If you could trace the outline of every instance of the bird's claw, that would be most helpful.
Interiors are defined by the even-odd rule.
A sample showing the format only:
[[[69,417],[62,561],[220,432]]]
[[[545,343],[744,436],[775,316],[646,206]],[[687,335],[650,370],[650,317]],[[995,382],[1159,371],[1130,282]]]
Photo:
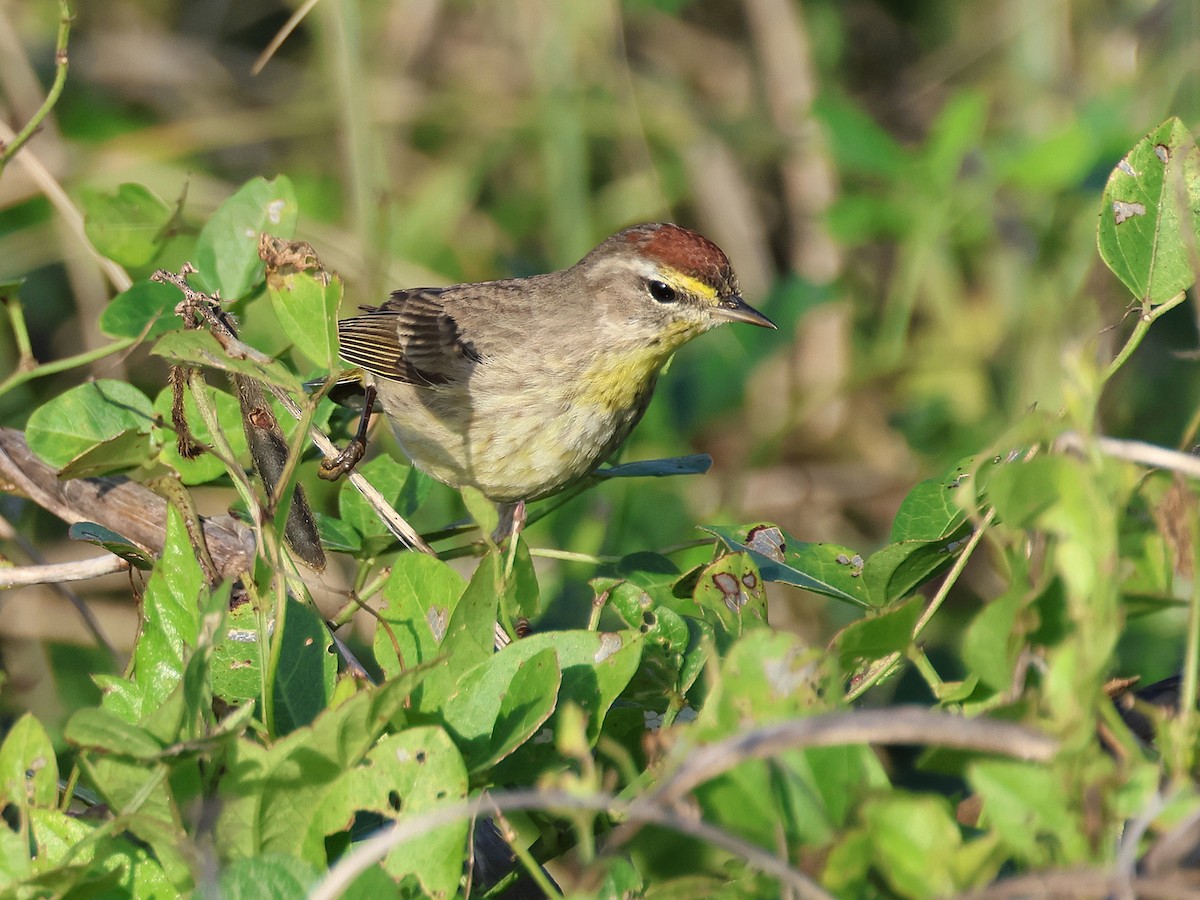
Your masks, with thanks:
[[[363,457],[366,451],[366,442],[356,438],[335,456],[326,458],[321,462],[318,472],[319,477],[328,481],[335,481],[352,470]]]

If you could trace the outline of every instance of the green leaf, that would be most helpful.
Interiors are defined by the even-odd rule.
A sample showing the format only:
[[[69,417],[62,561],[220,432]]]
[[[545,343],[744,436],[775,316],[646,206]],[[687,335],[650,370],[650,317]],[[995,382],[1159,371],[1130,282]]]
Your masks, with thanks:
[[[294,857],[278,854],[235,860],[221,868],[217,894],[224,900],[285,900],[306,895],[319,878],[319,873],[314,867]]]
[[[259,644],[260,631],[258,615],[253,603],[243,602],[230,609],[227,616],[223,638],[215,647],[211,665],[213,694],[231,706],[239,706],[260,697],[262,688],[261,664],[268,654]]]
[[[333,692],[337,671],[337,657],[332,651],[332,639],[323,621],[313,609],[289,596],[279,664],[274,680],[275,728],[276,735],[284,735],[310,722],[327,707]]]
[[[506,704],[506,696],[519,669],[548,648],[556,655],[561,681],[554,707],[570,702],[581,708],[588,717],[587,739],[594,743],[599,735],[605,714],[636,672],[641,655],[642,637],[636,632],[600,633],[589,631],[566,631],[536,634],[512,643],[457,680],[440,711],[448,728],[478,765],[486,760],[487,754],[502,749],[489,743]],[[540,715],[541,707],[529,696],[535,682],[547,686],[555,680],[555,670],[542,661],[517,684],[519,694],[531,707],[501,730],[506,736],[499,744],[513,744],[514,735]]]
[[[85,234],[99,253],[126,267],[140,267],[152,262],[162,245],[165,230],[173,214],[172,208],[142,184],[126,183],[119,186],[115,193],[85,191],[82,200]]]
[[[221,204],[201,230],[195,253],[198,282],[208,294],[218,290],[223,300],[230,301],[247,296],[263,275],[263,265],[258,252],[260,235],[265,232],[281,238],[289,238],[293,235],[298,213],[298,206],[291,183],[285,176],[280,176],[271,182],[259,177],[248,182]]]
[[[25,713],[11,727],[0,746],[0,808],[14,803],[20,809],[31,807],[53,808],[56,802],[58,794],[58,765],[53,746],[43,725],[31,713]]]
[[[297,729],[265,750],[259,742],[241,737],[230,745],[218,788],[221,801],[214,835],[222,858],[238,858],[278,852],[296,856],[315,866],[327,866],[325,836],[346,829],[346,817],[329,814],[324,800],[348,771],[359,765],[392,720],[399,715],[414,686],[427,674],[428,670],[414,669],[376,688],[365,688],[332,709],[324,710],[310,725]]]
[[[1161,304],[1192,285],[1196,277],[1188,256],[1200,233],[1200,150],[1179,118],[1171,118],[1138,142],[1111,174],[1105,188],[1097,235],[1098,248],[1105,263],[1140,301],[1152,305]]]
[[[468,785],[466,768],[452,741],[441,728],[422,726],[384,737],[367,755],[363,764],[348,771],[328,794],[328,801],[316,820],[331,823],[344,823],[357,811],[378,814],[388,823],[466,799]],[[462,875],[462,865],[467,845],[469,822],[464,818],[421,834],[397,847],[385,858],[384,868],[396,882],[414,876],[420,884],[420,897],[451,897],[456,894]]]
[[[714,626],[732,635],[739,635],[749,625],[767,625],[766,597],[762,579],[750,553],[728,553],[703,569],[694,589],[693,598],[703,618]]]
[[[112,837],[100,833],[104,823],[90,821],[55,810],[34,810],[30,823],[39,861],[44,868],[38,882],[45,887],[45,878],[55,882],[57,876],[61,878],[55,895],[74,897],[156,897],[177,896],[187,893],[192,886],[190,877],[183,883],[170,879],[161,860],[171,851],[158,842],[145,842],[149,848],[136,842],[145,839],[139,834],[146,819],[137,815],[130,817],[128,829],[132,834]],[[72,862],[66,868],[60,863],[69,856]],[[41,891],[28,896],[48,895]]]
[[[296,394],[302,393],[302,387],[297,377],[277,360],[247,359],[234,358],[223,348],[212,334],[206,331],[192,330],[184,332],[171,332],[160,338],[151,352],[179,364],[195,366],[205,366],[236,374],[246,375]]]
[[[900,605],[875,615],[871,615],[844,628],[835,639],[841,664],[845,668],[860,661],[872,661],[906,649],[913,640],[913,631],[923,609],[923,598],[916,597]]]
[[[129,429],[113,438],[92,446],[59,469],[58,474],[61,479],[83,478],[102,475],[147,464],[153,459],[148,435],[141,429]]]
[[[68,535],[71,540],[90,543],[106,550],[124,559],[141,570],[148,571],[153,567],[153,559],[141,548],[125,537],[105,527],[93,522],[75,522],[68,530]]]
[[[175,286],[147,280],[137,282],[111,300],[104,309],[99,320],[99,328],[106,335],[116,338],[137,338],[152,339],[170,331],[182,329],[182,322],[173,311],[180,300],[180,293]]]
[[[452,695],[444,710],[446,725],[453,732],[470,771],[479,772],[485,771],[510,754],[538,731],[554,711],[562,678],[557,651],[552,647],[544,647],[533,655],[518,661],[514,671],[509,660],[490,661],[464,677],[462,687]]]
[[[409,515],[413,511],[400,502],[409,483],[413,478],[414,468],[386,455],[380,455],[357,467],[356,471],[363,475],[401,515]],[[391,536],[389,532],[376,513],[353,485],[347,479],[341,487],[338,496],[339,517],[365,538]]]
[[[336,320],[344,289],[343,282],[335,275],[327,276],[328,284],[306,271],[297,271],[284,274],[274,274],[268,278],[268,291],[274,311],[281,326],[297,348],[319,366],[330,370],[336,366],[339,355]]]
[[[388,677],[395,677],[402,671],[433,660],[443,653],[442,645],[446,638],[452,616],[467,584],[466,580],[447,563],[421,553],[404,553],[398,557],[380,592],[385,602],[378,614],[387,627],[381,626],[375,631],[374,654],[378,663]]]
[[[163,751],[163,744],[144,729],[127,721],[120,715],[107,709],[90,707],[77,710],[66,724],[65,737],[78,747],[135,759],[148,760],[156,759]]]
[[[887,545],[868,557],[862,570],[862,580],[873,606],[883,608],[907,596],[914,590],[952,565],[957,551],[962,547],[963,539],[956,539],[931,541],[913,540]]]
[[[989,823],[1007,849],[1023,862],[1035,866],[1080,864],[1090,857],[1088,840],[1074,811],[1079,810],[1078,798],[1067,785],[1075,780],[1059,769],[1036,764],[1007,760],[982,760],[970,764],[967,774],[968,781],[983,801]]]
[[[871,835],[872,848],[877,867],[894,890],[904,897],[936,897],[957,894],[960,886],[954,877],[954,858],[962,843],[962,837],[947,800],[939,795],[910,796],[895,793],[872,800],[864,807],[863,814]]]
[[[95,447],[118,438],[127,433],[148,434],[153,422],[153,411],[149,399],[133,386],[121,381],[106,379],[80,385],[51,400],[34,411],[26,425],[26,439],[31,449],[50,466],[60,469]]]
[[[749,526],[701,526],[719,538],[732,550],[749,552],[765,581],[788,584],[859,606],[869,606],[868,593],[861,579],[863,560],[855,551],[835,544],[800,542],[769,522]]]
[[[187,661],[199,640],[201,617],[200,606],[204,580],[181,515],[174,507],[168,505],[166,537],[163,552],[148,582],[143,600],[142,626],[134,649],[132,678],[128,681],[111,682],[102,701],[104,708],[134,723],[162,706],[182,680]],[[113,684],[124,684],[128,687],[114,688]]]
[[[966,514],[958,505],[955,499],[956,490],[971,468],[972,458],[966,458],[939,478],[922,481],[907,494],[894,518],[890,538],[893,543],[912,540],[935,541],[945,538],[956,532],[966,519]]]
[[[1031,603],[1028,586],[1018,582],[1001,596],[991,601],[976,615],[965,633],[962,650],[963,659],[969,669],[982,683],[996,691],[1004,692],[1013,688],[1013,678],[1018,659],[1025,644],[1028,628],[1034,622],[1021,623],[1022,614]]]
[[[555,709],[562,678],[557,652],[554,648],[548,647],[521,663],[506,687],[483,758],[473,767],[473,771],[485,772],[509,755],[537,733]]]
[[[327,550],[355,554],[362,550],[362,537],[353,527],[341,519],[316,511],[315,517],[322,546]]]

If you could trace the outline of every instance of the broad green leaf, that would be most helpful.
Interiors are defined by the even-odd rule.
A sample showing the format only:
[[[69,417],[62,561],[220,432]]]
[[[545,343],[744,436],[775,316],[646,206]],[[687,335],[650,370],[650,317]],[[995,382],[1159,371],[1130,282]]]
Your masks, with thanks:
[[[1031,601],[1028,586],[1016,582],[1006,593],[990,602],[974,617],[964,636],[962,647],[963,661],[982,683],[993,690],[1003,692],[1013,688],[1013,678],[1018,658],[1025,645],[1028,630],[1034,623],[1033,616],[1022,628],[1018,624]]]
[[[870,615],[844,628],[835,638],[841,665],[846,668],[860,661],[872,661],[906,649],[913,640],[913,630],[923,608],[923,599],[918,597],[875,615]]]
[[[328,369],[336,367],[339,356],[336,320],[344,289],[343,282],[334,274],[321,279],[306,271],[296,271],[283,274],[273,273],[268,276],[268,292],[279,323],[296,347],[318,366]]]
[[[890,544],[873,553],[866,561],[861,572],[861,579],[873,606],[883,608],[906,597],[914,590],[952,565],[957,551],[961,549],[966,534],[964,526],[962,535],[955,538],[932,541],[913,540]]]
[[[53,746],[43,725],[31,713],[25,713],[11,727],[0,746],[0,807],[12,804],[21,809],[29,807],[53,807],[58,797],[58,765]]]
[[[493,658],[495,630],[499,600],[504,591],[503,560],[495,550],[482,559],[451,613],[445,631],[445,637],[440,643],[440,651],[446,658],[425,681],[419,696],[419,708],[423,711],[434,711],[441,707],[447,697],[459,688],[465,675],[477,666]],[[521,640],[511,646],[527,644],[528,640]]]
[[[467,584],[466,580],[447,563],[421,553],[403,553],[397,559],[380,593],[385,602],[379,613],[382,624],[375,630],[374,653],[377,662],[388,677],[394,677],[402,671],[433,660],[441,655],[452,615]]]
[[[127,897],[142,898],[176,896],[186,893],[191,884],[173,881],[155,855],[162,852],[161,845],[141,846],[126,833],[112,837],[99,833],[103,823],[90,821],[55,810],[36,810],[31,821],[33,837],[37,847],[39,861],[46,869],[56,866],[70,854],[71,869],[57,871],[67,876],[61,889],[62,895],[74,897]],[[128,829],[139,839],[136,827]],[[44,874],[52,876],[56,872],[52,869]]]
[[[265,750],[258,742],[239,737],[229,748],[218,789],[221,800],[215,837],[222,858],[242,858],[277,852],[293,855],[322,868],[327,864],[325,836],[345,829],[346,818],[329,815],[324,800],[348,771],[359,765],[392,720],[400,714],[412,689],[429,671],[412,669],[376,688],[364,689],[337,706],[321,713],[309,726],[300,727]]]
[[[314,513],[322,546],[327,550],[353,554],[357,554],[362,548],[362,538],[358,531],[341,519],[317,511]]]
[[[700,616],[713,625],[734,636],[741,634],[746,627],[767,625],[767,614],[765,588],[751,554],[743,552],[726,554],[703,569],[692,594]]]
[[[294,857],[281,854],[268,854],[261,856],[234,860],[221,868],[217,894],[224,900],[285,900],[306,895],[319,879],[320,875],[316,868]]]
[[[277,735],[284,735],[310,722],[327,707],[332,694],[337,673],[337,657],[332,651],[332,642],[328,629],[314,610],[289,596],[279,663],[274,682],[275,717],[274,726]]]
[[[260,633],[258,615],[252,603],[243,601],[229,610],[225,624],[225,635],[215,648],[211,665],[213,694],[231,706],[239,706],[248,701],[254,701],[260,697],[262,689],[261,663],[268,654],[259,644]]]
[[[935,541],[945,538],[957,531],[966,519],[966,513],[956,504],[955,493],[963,478],[967,477],[972,461],[969,457],[958,464],[939,478],[922,481],[907,494],[894,518],[890,538],[893,543],[912,540]]]
[[[769,522],[747,526],[703,526],[703,530],[713,533],[732,550],[749,552],[765,581],[788,584],[859,606],[870,606],[868,595],[861,578],[864,561],[855,551],[835,544],[800,542]]]
[[[195,251],[198,282],[208,294],[219,290],[222,299],[229,301],[247,296],[262,277],[264,268],[259,256],[259,240],[262,232],[289,239],[294,232],[299,207],[291,183],[285,176],[279,176],[272,182],[259,177],[248,182],[222,203],[202,228]]]
[[[906,897],[937,897],[957,894],[960,886],[954,875],[954,858],[962,843],[962,837],[949,803],[944,797],[931,795],[909,796],[897,792],[871,800],[862,812],[870,832],[872,851],[877,869],[893,890]]]
[[[153,458],[151,444],[143,428],[125,430],[115,437],[96,444],[77,456],[58,470],[61,479],[83,478],[103,475],[148,464]]]
[[[162,244],[166,227],[173,214],[172,208],[146,187],[135,183],[124,183],[113,194],[85,190],[82,200],[85,234],[99,253],[126,267],[138,267],[146,265],[154,259]]]
[[[486,749],[486,755],[472,767],[473,771],[485,772],[534,736],[549,718],[556,706],[562,676],[555,648],[547,647],[521,664],[507,685]]]
[[[406,487],[413,476],[414,468],[386,455],[379,455],[356,467],[356,471],[365,477],[401,515],[410,515],[413,510],[401,503]],[[375,512],[355,487],[346,480],[341,487],[338,496],[339,517],[364,537],[390,537],[390,533]]]
[[[118,438],[127,432],[148,434],[154,418],[150,400],[136,388],[124,382],[105,379],[78,385],[33,411],[26,426],[26,439],[31,449],[50,466],[60,469],[98,445]]]
[[[822,698],[822,682],[829,655],[805,645],[796,635],[764,629],[757,629],[745,633],[733,644],[721,662],[717,677],[695,724],[698,740],[712,740],[726,737],[751,724],[764,724],[823,710],[828,705]]]
[[[163,750],[163,744],[144,729],[127,721],[117,713],[101,707],[88,707],[76,711],[67,723],[64,736],[73,744],[81,748],[143,760],[152,760],[157,758]]]
[[[1169,119],[1142,139],[1114,169],[1105,188],[1096,239],[1102,259],[1139,301],[1151,305],[1161,304],[1192,285],[1196,277],[1189,258],[1200,233],[1200,153],[1190,133],[1178,118]]]
[[[264,382],[275,385],[297,395],[303,393],[299,379],[278,361],[247,358],[235,358],[222,348],[215,337],[207,331],[193,330],[184,332],[171,332],[165,335],[155,344],[152,353],[179,364],[197,366],[205,366],[236,374],[246,375]]]
[[[204,581],[181,516],[174,507],[168,506],[166,539],[163,552],[149,580],[144,597],[142,623],[133,655],[133,674],[130,680],[119,680],[127,687],[106,690],[103,706],[132,723],[138,723],[143,716],[160,707],[179,685],[188,659],[199,640],[201,617],[200,604]]]
[[[374,813],[389,822],[467,799],[467,770],[453,743],[440,727],[420,727],[385,736],[367,755],[362,765],[348,770],[327,796],[326,808],[316,817],[316,822],[341,823],[340,831],[355,812]],[[399,846],[385,858],[384,868],[396,881],[415,876],[425,897],[451,897],[456,894],[462,875],[462,864],[467,845],[469,821],[461,819],[427,832]]]
[[[1058,768],[1011,760],[981,760],[969,765],[967,776],[972,789],[979,794],[987,811],[987,820],[1009,852],[1022,862],[1033,866],[1081,864],[1090,857],[1088,839],[1077,816],[1079,804],[1068,784],[1072,779]]]
[[[580,708],[588,718],[587,738],[592,742],[597,739],[607,711],[634,675],[641,657],[642,637],[636,632],[599,633],[588,631],[563,631],[535,634],[510,644],[458,680],[441,710],[447,726],[462,743],[483,746],[492,734],[505,701],[505,695],[518,670],[536,655],[549,648],[556,652],[561,678],[556,707],[570,701]],[[545,683],[553,680],[549,668],[538,668],[530,672],[528,678]]]
[[[152,339],[170,331],[181,329],[183,324],[174,311],[181,298],[179,290],[172,285],[147,280],[137,282],[111,300],[100,315],[99,328],[106,335],[116,338],[137,338]]]

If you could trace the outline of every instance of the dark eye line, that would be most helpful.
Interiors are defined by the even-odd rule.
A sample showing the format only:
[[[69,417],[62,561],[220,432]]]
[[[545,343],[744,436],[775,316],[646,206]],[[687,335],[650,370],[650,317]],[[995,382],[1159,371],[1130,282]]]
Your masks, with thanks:
[[[678,297],[677,291],[669,285],[664,282],[657,280],[651,279],[647,281],[647,288],[653,299],[660,303],[673,303],[677,301]]]

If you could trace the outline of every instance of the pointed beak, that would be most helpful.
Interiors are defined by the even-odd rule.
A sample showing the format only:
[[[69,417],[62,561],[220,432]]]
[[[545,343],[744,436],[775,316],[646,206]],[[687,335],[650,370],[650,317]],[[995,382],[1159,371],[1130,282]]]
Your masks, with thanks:
[[[716,306],[711,308],[711,313],[717,318],[737,322],[741,322],[774,329],[778,328],[770,319],[749,305],[739,296],[735,294],[724,299]]]

